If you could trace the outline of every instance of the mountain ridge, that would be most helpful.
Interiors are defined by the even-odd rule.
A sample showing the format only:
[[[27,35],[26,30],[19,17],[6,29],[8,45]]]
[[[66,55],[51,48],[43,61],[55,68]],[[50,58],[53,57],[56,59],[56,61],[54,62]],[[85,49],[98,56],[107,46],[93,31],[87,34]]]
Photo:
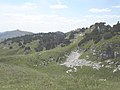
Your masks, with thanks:
[[[120,25],[119,23],[111,27],[108,26],[103,23],[97,23],[88,28],[83,28],[81,29],[79,28],[73,31],[66,33],[58,32],[40,33],[7,39],[0,43],[0,89],[13,90],[19,89],[24,90],[28,89],[31,90],[87,90],[119,90],[120,88],[120,56],[119,58],[120,52]]]
[[[11,31],[0,32],[0,41],[4,41],[6,39],[15,37],[22,36],[26,35],[33,34],[32,32],[22,31],[18,29]]]

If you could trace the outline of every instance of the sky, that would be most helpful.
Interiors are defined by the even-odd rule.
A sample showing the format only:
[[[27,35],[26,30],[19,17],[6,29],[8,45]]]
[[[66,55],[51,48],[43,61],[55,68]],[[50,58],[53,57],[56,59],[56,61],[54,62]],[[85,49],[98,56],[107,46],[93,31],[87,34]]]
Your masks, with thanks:
[[[118,20],[119,22],[120,20],[120,0],[0,0],[0,32],[9,31],[19,29],[25,31],[36,32],[34,33],[43,32],[52,32],[59,31],[66,32],[77,29],[77,28],[88,27],[93,24],[97,22],[105,22],[110,25],[116,24]]]

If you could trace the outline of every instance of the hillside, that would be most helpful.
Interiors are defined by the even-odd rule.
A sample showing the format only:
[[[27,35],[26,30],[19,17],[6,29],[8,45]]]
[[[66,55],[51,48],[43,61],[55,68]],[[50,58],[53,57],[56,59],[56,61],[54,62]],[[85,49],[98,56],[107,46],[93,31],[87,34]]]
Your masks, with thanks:
[[[92,53],[93,56],[96,56],[97,60],[101,60],[114,59],[120,58],[120,24],[119,21],[116,25],[112,25],[114,26],[112,27],[108,25],[105,25],[105,23],[97,23],[94,25],[90,26],[90,28],[88,28],[92,31],[90,33],[86,33],[83,40],[79,42],[78,47],[79,45],[80,49],[85,51],[86,52]]]
[[[0,41],[2,41],[6,39],[15,37],[27,35],[32,34],[31,32],[23,31],[18,30],[14,30],[12,31],[8,31],[0,33]]]
[[[25,35],[25,36],[18,37],[7,39],[2,42],[1,41],[0,48],[1,48],[0,51],[3,53],[0,53],[0,55],[7,55],[22,54],[32,54],[34,53],[43,51],[52,49],[56,47],[63,47],[69,45],[71,43],[70,39],[66,39],[66,34],[65,34],[61,32],[52,32],[48,33],[41,33],[29,35]]]
[[[3,90],[39,90],[119,90],[120,86],[120,70],[120,60],[119,62],[120,56],[120,44],[119,46],[120,38],[120,26],[119,22],[115,25],[113,26],[107,25],[103,22],[99,23],[96,23],[88,28],[83,28],[81,29],[79,28],[73,31],[66,33],[59,32],[41,33],[12,38],[6,40],[0,43],[0,89]]]

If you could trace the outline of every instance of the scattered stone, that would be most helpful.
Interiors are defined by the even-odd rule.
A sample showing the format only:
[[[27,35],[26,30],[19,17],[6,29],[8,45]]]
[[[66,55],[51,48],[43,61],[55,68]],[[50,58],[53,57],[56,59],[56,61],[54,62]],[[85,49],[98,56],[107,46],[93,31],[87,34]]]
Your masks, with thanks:
[[[117,70],[117,68],[113,70],[113,72],[114,74]]]
[[[37,65],[32,65],[35,67],[37,67]]]
[[[76,66],[81,66],[81,68],[84,66],[88,66],[93,68],[94,69],[100,70],[99,69],[101,66],[102,68],[101,63],[103,62],[95,62],[89,61],[85,59],[79,59],[80,55],[77,51],[75,52],[71,52],[66,61],[62,64],[60,65],[65,65],[67,67],[71,67],[72,68]],[[76,70],[76,69],[75,68],[75,70]]]
[[[106,79],[99,79],[99,81],[106,81]]]
[[[111,65],[115,63],[113,62],[108,63]]]
[[[76,71],[77,73],[77,68],[76,67],[73,68],[75,73]]]
[[[111,62],[111,60],[107,60],[104,62],[109,63]]]
[[[105,68],[113,68],[109,65],[106,65]]]
[[[71,70],[73,69],[70,69],[65,72],[67,73],[74,72]]]
[[[72,68],[66,71],[66,73],[77,72],[77,68],[76,67],[72,67]]]

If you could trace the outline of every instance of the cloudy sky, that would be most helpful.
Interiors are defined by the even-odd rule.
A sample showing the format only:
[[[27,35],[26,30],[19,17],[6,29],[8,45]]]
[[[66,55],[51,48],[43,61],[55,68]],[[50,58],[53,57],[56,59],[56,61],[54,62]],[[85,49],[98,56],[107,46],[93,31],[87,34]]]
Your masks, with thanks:
[[[0,0],[0,32],[8,31],[18,29],[25,31],[38,32],[48,32],[61,31],[65,32],[79,28],[85,27],[95,23],[96,22],[105,22],[108,24],[112,25],[120,21],[120,0]]]

